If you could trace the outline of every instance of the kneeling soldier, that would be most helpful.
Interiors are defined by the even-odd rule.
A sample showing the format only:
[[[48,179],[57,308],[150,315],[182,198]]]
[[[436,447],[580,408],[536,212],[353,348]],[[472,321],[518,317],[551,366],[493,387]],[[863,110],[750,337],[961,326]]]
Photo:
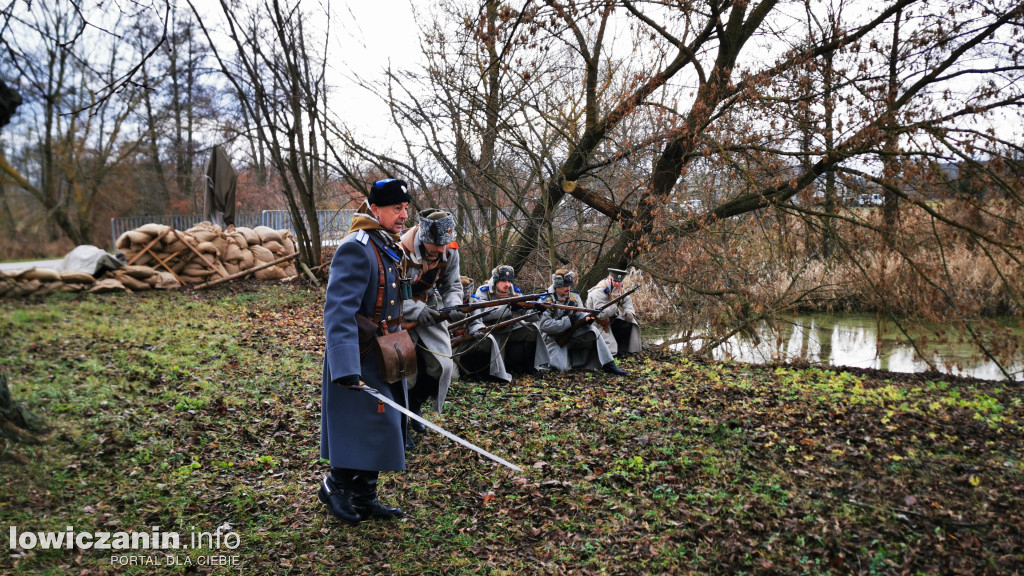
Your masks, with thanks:
[[[541,347],[548,358],[547,366],[538,363],[538,369],[553,369],[564,372],[574,368],[601,368],[608,373],[621,376],[627,373],[617,366],[607,345],[594,325],[596,316],[549,306],[541,314],[538,324],[541,336],[538,342],[538,359],[542,357]],[[549,301],[558,304],[582,308],[581,296],[571,290],[576,278],[575,274],[565,269],[558,269],[552,276],[552,284],[548,287]]]
[[[627,295],[621,301],[606,308],[599,314],[596,321],[600,329],[600,333],[614,356],[641,352],[641,339],[639,326],[635,318],[635,311],[631,297]],[[623,282],[627,274],[624,270],[610,268],[608,276],[589,290],[586,304],[588,308],[601,309],[624,293]]]

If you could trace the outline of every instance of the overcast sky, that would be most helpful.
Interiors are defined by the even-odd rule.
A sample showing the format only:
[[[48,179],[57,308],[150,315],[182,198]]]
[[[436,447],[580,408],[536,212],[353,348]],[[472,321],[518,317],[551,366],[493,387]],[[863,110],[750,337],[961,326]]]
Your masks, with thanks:
[[[379,100],[345,80],[345,75],[356,73],[366,78],[382,78],[381,72],[390,64],[396,69],[414,66],[421,58],[417,27],[410,0],[347,0],[347,4],[338,9],[333,34],[336,40],[331,47],[332,54],[338,57],[332,65],[339,71],[339,77],[334,83],[337,96],[333,105],[346,108],[333,111],[352,127],[367,131],[374,136],[386,139],[393,128],[387,109]]]

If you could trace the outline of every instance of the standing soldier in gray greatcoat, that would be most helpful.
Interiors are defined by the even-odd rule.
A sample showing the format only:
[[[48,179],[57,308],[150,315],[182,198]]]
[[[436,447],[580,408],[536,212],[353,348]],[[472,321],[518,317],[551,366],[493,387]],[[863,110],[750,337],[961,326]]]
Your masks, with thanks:
[[[403,415],[363,392],[349,388],[363,383],[399,403],[407,405],[406,382],[402,379],[390,384],[382,379],[375,348],[359,338],[356,317],[361,314],[379,326],[375,336],[382,336],[381,323],[385,324],[389,333],[401,329],[400,287],[402,253],[398,240],[408,214],[409,195],[404,180],[380,180],[372,186],[367,202],[355,216],[348,234],[341,242],[332,260],[324,308],[324,323],[326,339],[322,388],[321,457],[329,460],[331,469],[320,485],[318,496],[333,516],[352,526],[369,517],[390,519],[403,516],[401,509],[383,505],[376,497],[379,471],[400,471],[406,469],[403,440]]]

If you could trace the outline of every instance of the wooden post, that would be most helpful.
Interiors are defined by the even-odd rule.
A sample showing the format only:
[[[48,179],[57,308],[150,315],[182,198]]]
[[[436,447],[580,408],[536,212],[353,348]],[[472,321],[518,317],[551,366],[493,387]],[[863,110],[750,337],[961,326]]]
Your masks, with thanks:
[[[218,279],[194,286],[195,289],[201,289],[213,286],[225,282],[237,279],[248,275],[255,272],[281,263],[298,257],[298,253],[294,253],[290,255],[280,258],[272,262],[266,263],[250,269]]]
[[[154,245],[168,233],[173,228],[169,227],[159,234],[151,241],[140,251],[133,256],[127,263],[127,265],[131,265],[144,253],[149,253],[150,255],[155,257],[152,252],[149,252],[150,248]]]

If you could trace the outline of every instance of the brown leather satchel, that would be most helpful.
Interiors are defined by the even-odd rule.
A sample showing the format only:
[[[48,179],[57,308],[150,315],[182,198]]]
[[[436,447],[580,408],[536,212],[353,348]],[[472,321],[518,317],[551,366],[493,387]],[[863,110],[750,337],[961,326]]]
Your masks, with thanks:
[[[388,383],[394,383],[406,378],[414,376],[417,371],[416,352],[414,344],[407,330],[399,330],[375,338],[380,372],[384,381]]]
[[[388,333],[386,323],[376,324],[372,320],[361,314],[356,313],[356,318],[360,347],[360,356],[365,356],[370,350],[374,351],[378,361],[378,367],[383,380],[388,383],[393,383],[416,374],[417,367],[415,346],[408,332],[404,330]],[[378,329],[385,333],[380,336],[376,335]]]

